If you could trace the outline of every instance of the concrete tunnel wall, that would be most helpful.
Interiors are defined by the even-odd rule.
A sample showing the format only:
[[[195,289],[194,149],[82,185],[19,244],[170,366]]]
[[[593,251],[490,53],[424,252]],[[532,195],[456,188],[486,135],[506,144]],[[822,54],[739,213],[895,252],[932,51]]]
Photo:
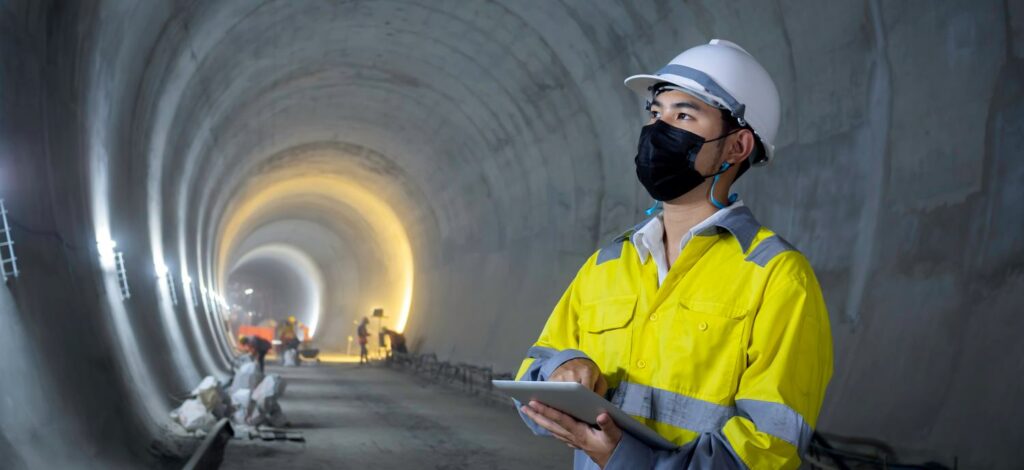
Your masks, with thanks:
[[[632,157],[643,116],[641,102],[620,84],[627,75],[654,70],[683,49],[719,36],[737,42],[759,58],[778,83],[784,106],[776,163],[750,172],[737,188],[757,215],[805,252],[818,272],[830,310],[836,346],[836,371],[819,424],[821,431],[885,440],[904,455],[950,460],[955,454],[964,468],[1011,468],[1019,458],[1021,374],[1022,230],[1024,169],[1013,160],[1024,141],[1024,8],[1020,1],[939,2],[542,2],[373,1],[65,2],[11,0],[0,4],[0,190],[11,214],[21,276],[0,290],[2,376],[20,379],[0,381],[0,459],[16,466],[129,467],[182,451],[166,427],[165,412],[204,374],[226,375],[230,350],[219,311],[208,298],[192,302],[182,279],[222,292],[236,262],[266,243],[289,244],[314,259],[327,287],[317,341],[338,349],[355,319],[382,305],[396,323],[406,301],[412,302],[405,330],[415,350],[512,371],[576,269],[598,247],[638,219],[649,200],[633,176]],[[123,250],[133,297],[121,302],[111,262],[98,260],[104,236]],[[174,307],[158,268],[162,261],[174,275],[181,302]],[[280,188],[270,204],[244,212],[267,188]],[[381,223],[392,213],[401,225]]]

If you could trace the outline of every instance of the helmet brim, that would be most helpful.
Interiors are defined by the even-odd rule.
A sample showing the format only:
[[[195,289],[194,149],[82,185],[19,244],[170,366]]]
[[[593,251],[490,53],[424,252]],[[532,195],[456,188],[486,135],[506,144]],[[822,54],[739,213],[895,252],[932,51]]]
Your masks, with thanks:
[[[642,97],[648,98],[652,87],[660,83],[668,83],[678,87],[709,105],[718,108],[724,108],[724,105],[716,98],[708,93],[701,87],[691,80],[673,75],[669,74],[663,75],[648,75],[644,74],[631,76],[624,81],[625,85]]]

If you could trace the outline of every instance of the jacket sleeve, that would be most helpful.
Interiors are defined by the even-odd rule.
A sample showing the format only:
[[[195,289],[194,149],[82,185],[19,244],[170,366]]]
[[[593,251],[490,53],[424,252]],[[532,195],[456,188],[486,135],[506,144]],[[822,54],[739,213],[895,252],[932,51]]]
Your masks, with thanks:
[[[579,300],[577,293],[577,285],[588,265],[584,266],[567,289],[549,317],[538,340],[527,350],[527,357],[522,363],[517,375],[518,381],[545,381],[556,369],[567,361],[579,358],[589,358],[585,353],[577,349],[579,338],[578,324]],[[536,435],[550,435],[549,433],[520,411],[520,416]],[[518,410],[522,405],[519,401],[514,400]]]
[[[827,311],[817,281],[808,265],[796,273],[779,273],[769,279],[762,303],[755,317],[747,350],[747,367],[741,376],[735,402],[736,414],[717,431],[703,434],[687,445],[674,451],[654,450],[625,433],[606,466],[605,470],[646,468],[669,469],[796,469],[808,446],[832,371],[832,341]],[[801,255],[798,263],[806,264]]]

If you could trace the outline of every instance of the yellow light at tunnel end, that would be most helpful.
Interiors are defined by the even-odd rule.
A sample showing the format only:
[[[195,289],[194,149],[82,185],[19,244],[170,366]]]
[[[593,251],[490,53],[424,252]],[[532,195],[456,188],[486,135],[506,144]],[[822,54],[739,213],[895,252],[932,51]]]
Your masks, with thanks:
[[[264,213],[272,202],[299,196],[317,196],[329,198],[349,207],[361,217],[372,228],[374,237],[391,250],[388,257],[391,262],[389,268],[395,288],[389,299],[372,299],[399,313],[392,328],[399,332],[404,332],[411,306],[413,291],[414,266],[411,245],[402,221],[389,204],[359,183],[337,175],[294,175],[272,182],[246,194],[234,203],[222,226],[218,238],[218,250],[217,269],[221,285],[226,285],[226,277],[229,269],[228,258],[250,228],[249,223]]]

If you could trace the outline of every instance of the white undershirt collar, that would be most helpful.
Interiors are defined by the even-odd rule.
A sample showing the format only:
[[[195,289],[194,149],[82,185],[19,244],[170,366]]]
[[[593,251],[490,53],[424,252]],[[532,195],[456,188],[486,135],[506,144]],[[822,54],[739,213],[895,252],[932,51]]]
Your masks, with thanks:
[[[658,281],[660,286],[666,277],[669,269],[665,247],[663,242],[664,232],[663,216],[660,212],[631,235],[630,239],[636,250],[642,264],[647,262],[648,257],[653,258],[658,267]],[[680,253],[695,234],[699,233],[716,224],[734,210],[744,206],[742,201],[738,200],[726,208],[717,211],[690,229],[680,240]]]

